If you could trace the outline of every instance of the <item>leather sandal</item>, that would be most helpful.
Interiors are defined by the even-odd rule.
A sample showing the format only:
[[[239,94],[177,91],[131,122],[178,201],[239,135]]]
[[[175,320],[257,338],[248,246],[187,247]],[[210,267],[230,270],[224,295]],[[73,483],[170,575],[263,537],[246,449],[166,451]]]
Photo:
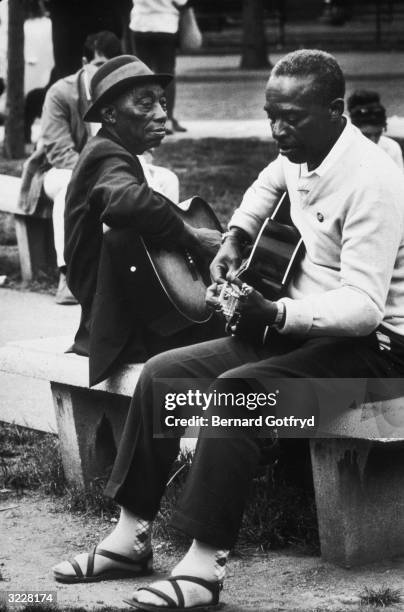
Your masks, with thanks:
[[[74,559],[69,562],[77,575],[69,575],[54,571],[54,577],[56,581],[64,583],[76,583],[93,582],[123,578],[130,578],[147,575],[153,573],[153,554],[151,552],[144,557],[137,560],[134,560],[119,554],[99,548],[96,546],[91,553],[88,553],[86,573],[83,572],[78,562]],[[129,568],[120,568],[104,570],[97,574],[94,574],[94,561],[95,555],[99,555],[120,563],[132,566]]]
[[[196,610],[212,610],[218,607],[219,603],[219,594],[223,587],[223,583],[218,581],[213,582],[205,580],[199,577],[182,575],[168,577],[162,581],[166,582],[170,582],[177,597],[177,601],[162,591],[151,586],[143,586],[136,591],[147,591],[161,598],[168,605],[156,605],[149,603],[144,603],[132,598],[122,600],[126,603],[135,608],[148,612],[162,612],[172,610],[179,612],[186,612]],[[180,586],[178,585],[178,581],[188,581],[200,585],[208,590],[212,595],[212,601],[209,603],[185,607],[185,601],[183,593]]]

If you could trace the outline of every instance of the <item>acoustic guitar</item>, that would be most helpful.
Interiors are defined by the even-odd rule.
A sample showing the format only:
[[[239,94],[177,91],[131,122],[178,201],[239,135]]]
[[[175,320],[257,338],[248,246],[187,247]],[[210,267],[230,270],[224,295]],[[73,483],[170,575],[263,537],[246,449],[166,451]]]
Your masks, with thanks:
[[[288,194],[284,193],[271,216],[265,220],[249,253],[243,261],[236,274],[236,278],[250,285],[263,294],[266,299],[274,301],[280,298],[285,292],[296,266],[304,251],[303,241],[297,229],[293,226],[290,216],[290,205]],[[219,297],[219,303],[223,314],[227,322],[226,328],[229,333],[235,333],[246,336],[252,340],[262,339],[264,329],[258,329],[252,321],[248,324],[240,319],[238,308],[242,293],[240,287],[227,281],[222,287]]]
[[[132,266],[132,277],[140,291],[147,289],[147,299],[141,311],[142,321],[152,330],[164,336],[169,336],[196,323],[205,323],[211,318],[212,312],[205,303],[206,288],[210,284],[209,265],[210,261],[196,252],[191,252],[179,246],[169,250],[149,245],[141,237],[135,258],[136,266]],[[194,197],[175,206],[170,202],[179,216],[187,223],[196,228],[207,228],[222,231],[222,226],[211,208],[201,197]]]

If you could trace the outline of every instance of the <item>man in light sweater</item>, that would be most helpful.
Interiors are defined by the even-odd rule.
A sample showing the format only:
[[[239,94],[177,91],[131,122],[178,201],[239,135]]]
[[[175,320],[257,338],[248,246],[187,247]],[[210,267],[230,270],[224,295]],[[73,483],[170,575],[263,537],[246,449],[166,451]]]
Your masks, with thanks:
[[[179,444],[178,438],[153,438],[155,413],[159,408],[159,381],[163,381],[173,398],[185,378],[202,386],[202,379],[213,380],[209,391],[223,397],[247,397],[258,388],[268,394],[276,390],[291,414],[314,414],[316,409],[309,385],[297,396],[295,382],[304,379],[383,378],[404,376],[404,177],[394,163],[343,116],[344,77],[335,59],[323,51],[303,50],[288,54],[275,65],[267,85],[265,108],[280,155],[264,169],[247,191],[224,236],[222,246],[210,267],[214,283],[208,291],[208,300],[214,307],[218,305],[218,287],[240,267],[242,246],[254,240],[264,219],[272,212],[282,192],[288,189],[292,219],[304,240],[305,252],[284,298],[271,302],[249,287],[240,305],[241,319],[271,328],[267,344],[236,336],[166,352],[147,361],[137,386],[107,492],[123,507],[117,528],[103,541],[98,553],[78,556],[72,565],[64,564],[57,569],[73,581],[88,579],[88,572],[99,578],[119,569],[131,570],[133,574],[151,569],[151,529]],[[212,438],[202,428],[191,470],[171,523],[193,539],[192,546],[166,579],[141,588],[128,601],[134,608],[150,610],[184,609],[217,604],[224,577],[228,552],[235,545],[249,488],[260,458],[259,428],[239,428],[232,437]],[[220,407],[221,416],[240,416],[240,403]],[[182,415],[193,414],[189,396],[184,395]],[[126,566],[122,557],[110,557],[110,553],[127,556]]]

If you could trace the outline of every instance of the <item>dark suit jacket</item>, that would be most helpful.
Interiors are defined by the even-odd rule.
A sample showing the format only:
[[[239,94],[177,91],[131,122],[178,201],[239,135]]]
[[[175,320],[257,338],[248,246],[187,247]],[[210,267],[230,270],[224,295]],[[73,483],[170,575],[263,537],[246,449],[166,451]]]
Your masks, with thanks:
[[[95,137],[89,141],[83,150],[75,167],[67,193],[65,215],[65,252],[68,285],[82,307],[81,321],[72,350],[90,357],[90,385],[95,384],[109,375],[115,364],[128,360],[142,361],[150,355],[144,340],[144,329],[140,316],[142,295],[137,295],[130,268],[136,264],[136,251],[139,235],[156,244],[175,244],[183,227],[183,222],[165,198],[148,187],[140,163],[104,126]],[[103,223],[114,229],[103,233]]]

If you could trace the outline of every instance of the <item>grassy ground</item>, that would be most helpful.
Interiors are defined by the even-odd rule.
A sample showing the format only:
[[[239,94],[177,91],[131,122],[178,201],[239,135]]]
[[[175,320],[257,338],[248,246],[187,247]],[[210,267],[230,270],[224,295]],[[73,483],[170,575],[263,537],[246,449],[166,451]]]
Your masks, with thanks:
[[[292,544],[307,552],[318,553],[318,539],[313,489],[310,481],[300,470],[292,479],[287,465],[282,462],[282,449],[273,441],[271,451],[264,461],[254,481],[240,536],[240,545],[263,550],[284,548]],[[83,514],[117,517],[117,508],[111,501],[103,497],[102,491],[107,477],[93,481],[91,488],[86,494],[67,485],[63,473],[57,436],[13,425],[0,422],[0,499],[4,502],[7,498],[37,492],[52,497],[61,509]],[[173,467],[172,481],[167,489],[155,527],[155,536],[181,546],[187,541],[169,526],[170,517],[188,473],[192,457],[189,453],[181,456]]]
[[[273,466],[261,470],[254,482],[254,490],[244,523],[241,540],[231,557],[222,600],[228,612],[256,612],[282,610],[305,612],[371,612],[381,608],[389,612],[402,609],[403,578],[403,562],[382,563],[363,568],[342,569],[325,562],[313,554],[311,545],[302,547],[303,526],[310,538],[316,531],[313,504],[308,492],[289,485]],[[0,567],[0,612],[5,612],[1,591],[57,591],[58,608],[35,605],[35,610],[54,612],[58,609],[77,612],[92,610],[99,612],[117,612],[122,609],[121,600],[134,589],[134,581],[119,581],[69,586],[57,585],[51,579],[51,568],[56,562],[92,548],[109,531],[116,513],[92,497],[91,504],[78,499],[77,492],[68,491],[59,473],[60,460],[55,452],[55,437],[41,434],[35,439],[33,432],[10,426],[2,430],[0,423],[0,449],[12,451],[12,457],[4,457],[9,470],[7,481],[0,480],[0,521],[2,536]],[[167,520],[188,468],[188,459],[184,456],[175,469],[183,468],[173,482],[165,499],[153,539],[157,572],[154,579],[162,577],[179,559],[187,543],[172,536],[167,525]],[[22,480],[17,478],[22,471],[27,488],[18,491],[13,487]],[[41,482],[37,480],[38,466],[43,466],[48,463]],[[20,612],[34,612],[34,606],[19,606]],[[82,506],[81,512],[73,511],[73,500]],[[5,484],[12,489],[6,498],[3,489]],[[284,550],[274,550],[280,546],[279,537],[283,540]],[[32,465],[32,474],[27,473],[26,464]],[[54,494],[43,494],[50,487]]]
[[[181,199],[185,199],[194,195],[199,195],[210,203],[223,223],[227,221],[231,213],[239,203],[244,192],[255,178],[260,170],[276,156],[276,149],[274,143],[267,143],[252,139],[206,139],[192,141],[168,142],[155,151],[155,164],[167,165],[178,174],[181,186]]]
[[[169,168],[176,172],[180,180],[181,190],[180,198],[184,200],[194,195],[199,195],[211,204],[223,225],[227,222],[233,210],[239,203],[245,190],[255,178],[260,170],[276,156],[276,147],[274,143],[250,139],[218,139],[208,138],[200,140],[182,140],[178,142],[167,142],[155,151],[155,163]],[[13,221],[10,215],[0,213],[0,274],[6,274],[9,278],[9,285],[18,289],[20,285],[18,254]],[[54,271],[49,271],[27,288],[36,291],[47,291],[54,292],[58,278]],[[0,174],[21,175],[23,160],[5,160],[0,155]],[[400,143],[404,151],[404,139]]]

